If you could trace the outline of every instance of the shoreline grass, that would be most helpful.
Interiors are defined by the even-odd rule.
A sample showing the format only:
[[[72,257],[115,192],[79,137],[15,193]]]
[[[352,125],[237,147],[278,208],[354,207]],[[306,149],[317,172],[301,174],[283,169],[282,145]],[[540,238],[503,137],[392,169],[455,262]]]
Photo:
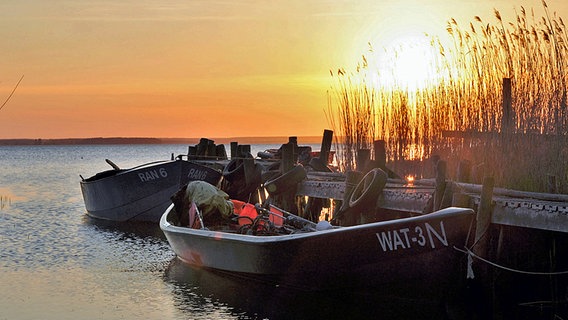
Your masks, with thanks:
[[[349,170],[354,168],[357,150],[372,148],[372,140],[385,140],[387,144],[387,160],[392,164],[419,160],[423,161],[437,155],[448,162],[448,173],[453,174],[460,160],[470,160],[475,167],[484,169],[484,175],[493,175],[498,186],[530,191],[546,191],[549,177],[555,175],[561,192],[566,192],[568,167],[564,162],[567,151],[568,123],[567,91],[568,51],[568,35],[562,18],[550,14],[547,5],[543,2],[545,15],[539,18],[522,7],[513,22],[504,21],[498,10],[494,11],[494,22],[489,23],[477,16],[464,28],[451,18],[446,28],[451,44],[444,47],[440,38],[430,37],[429,42],[435,57],[429,69],[432,73],[425,84],[415,88],[406,87],[399,82],[382,84],[379,79],[386,77],[385,71],[372,63],[372,52],[363,58],[356,70],[349,72],[342,69],[332,73],[334,84],[329,94],[327,115],[334,130],[346,140],[336,142],[342,169]],[[503,108],[503,78],[512,79],[512,110],[508,117]],[[443,131],[488,133],[476,138],[444,138]]]

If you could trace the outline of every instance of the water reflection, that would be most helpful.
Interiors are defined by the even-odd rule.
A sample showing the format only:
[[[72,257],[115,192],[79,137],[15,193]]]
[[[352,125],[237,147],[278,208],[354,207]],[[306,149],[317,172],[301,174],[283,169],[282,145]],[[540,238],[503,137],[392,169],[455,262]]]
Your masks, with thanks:
[[[217,318],[221,313],[224,320],[228,317],[242,319],[358,319],[408,319],[412,318],[429,319],[447,319],[445,305],[431,302],[412,300],[382,292],[365,292],[335,290],[331,291],[305,290],[283,286],[250,278],[222,273],[216,271],[194,268],[174,257],[167,268],[164,275],[165,281],[171,284],[174,303],[182,312],[194,315],[198,312],[201,316]]]
[[[165,241],[166,239],[158,224],[153,222],[138,221],[134,222],[129,221],[121,222],[98,219],[90,217],[87,215],[83,215],[84,223],[102,231],[114,233],[118,232],[123,234],[127,237],[148,238],[152,238],[161,239]]]
[[[85,227],[92,230],[84,233],[91,238],[84,240],[95,246],[90,252],[92,257],[88,264],[111,269],[116,271],[129,272],[158,272],[161,274],[166,268],[168,263],[175,255],[171,250],[158,224],[141,222],[119,222],[102,220],[91,218],[85,215],[83,219]]]
[[[11,199],[6,196],[0,195],[0,210],[4,209],[4,208],[9,206],[11,203]]]

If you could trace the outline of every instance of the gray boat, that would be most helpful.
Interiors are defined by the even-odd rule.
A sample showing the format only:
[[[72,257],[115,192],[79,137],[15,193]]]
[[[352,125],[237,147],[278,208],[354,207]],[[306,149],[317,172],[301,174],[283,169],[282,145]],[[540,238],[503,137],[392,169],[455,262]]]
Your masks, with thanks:
[[[214,185],[218,183],[222,176],[221,171],[210,166],[193,161],[181,159],[151,162],[127,169],[122,169],[107,159],[108,162],[114,169],[100,172],[91,177],[81,180],[80,185],[87,213],[90,217],[121,222],[128,221],[141,221],[158,222],[161,216],[171,202],[170,197],[182,186],[190,181],[197,180],[205,181]]]
[[[454,207],[419,216],[346,227],[334,227],[325,222],[317,224],[293,215],[277,208],[263,209],[257,205],[258,215],[255,219],[247,218],[251,225],[242,230],[246,224],[241,223],[236,227],[212,228],[205,225],[197,229],[179,225],[176,207],[172,203],[161,217],[160,226],[172,249],[181,260],[193,266],[208,268],[234,275],[257,277],[285,283],[301,283],[313,286],[328,286],[355,287],[408,286],[408,294],[416,293],[413,288],[420,287],[431,293],[435,289],[444,294],[444,285],[451,284],[464,262],[464,255],[455,249],[465,247],[475,214],[471,209]],[[272,215],[278,215],[281,223],[276,223],[268,218]]]

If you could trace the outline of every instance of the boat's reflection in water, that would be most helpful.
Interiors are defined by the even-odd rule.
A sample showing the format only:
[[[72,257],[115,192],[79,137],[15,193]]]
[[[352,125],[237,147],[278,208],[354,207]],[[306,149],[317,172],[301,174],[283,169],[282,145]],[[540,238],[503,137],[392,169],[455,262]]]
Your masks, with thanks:
[[[83,221],[86,225],[92,226],[101,231],[112,233],[120,233],[127,237],[135,239],[144,239],[153,238],[153,239],[166,241],[166,239],[158,224],[151,222],[139,221],[133,222],[129,221],[121,222],[94,218],[84,214]]]
[[[310,290],[308,279],[305,287],[289,286],[251,278],[240,275],[233,275],[207,269],[202,269],[190,266],[175,257],[165,271],[165,281],[172,285],[174,303],[183,313],[193,317],[253,319],[413,319],[442,319],[453,318],[447,314],[447,305],[441,301],[407,299],[400,292],[394,293],[383,290],[376,292],[365,290],[358,291],[337,289],[324,291]]]

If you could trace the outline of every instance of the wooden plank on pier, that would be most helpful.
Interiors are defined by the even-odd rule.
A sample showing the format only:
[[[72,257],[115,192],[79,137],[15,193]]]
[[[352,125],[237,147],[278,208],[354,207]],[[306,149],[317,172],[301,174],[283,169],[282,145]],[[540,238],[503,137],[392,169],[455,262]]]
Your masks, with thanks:
[[[384,189],[380,204],[380,208],[392,210],[408,212],[418,214],[422,214],[425,207],[432,196],[433,192],[433,189],[404,188],[399,188],[389,189],[388,186]]]
[[[316,198],[329,198],[337,200],[343,200],[345,192],[345,183],[343,182],[326,181],[306,180],[306,181],[299,183],[296,194],[298,195],[311,197]]]
[[[568,203],[564,202],[529,201],[521,199],[503,199],[495,199],[495,205],[493,209],[493,214],[492,223],[519,227],[523,227],[551,231],[568,232]]]
[[[554,231],[568,233],[568,202],[562,202],[531,198],[520,198],[494,195],[493,200],[492,216],[491,223],[496,224],[518,227],[523,227],[548,231]],[[479,206],[480,200],[478,194],[471,194],[473,206]],[[551,197],[553,195],[543,194],[543,198]]]
[[[493,189],[493,202],[491,223],[512,226],[568,233],[568,195],[526,192],[497,188]],[[402,181],[390,179],[384,189],[379,202],[380,208],[399,211],[421,214],[432,196],[435,186],[434,181],[419,181],[412,186],[407,185]],[[343,200],[345,195],[345,175],[340,173],[312,172],[308,174],[308,179],[298,184],[297,195],[318,198],[329,198],[337,200]],[[471,199],[470,206],[475,209],[479,206],[480,202],[481,185],[462,183],[457,183],[462,193]]]

